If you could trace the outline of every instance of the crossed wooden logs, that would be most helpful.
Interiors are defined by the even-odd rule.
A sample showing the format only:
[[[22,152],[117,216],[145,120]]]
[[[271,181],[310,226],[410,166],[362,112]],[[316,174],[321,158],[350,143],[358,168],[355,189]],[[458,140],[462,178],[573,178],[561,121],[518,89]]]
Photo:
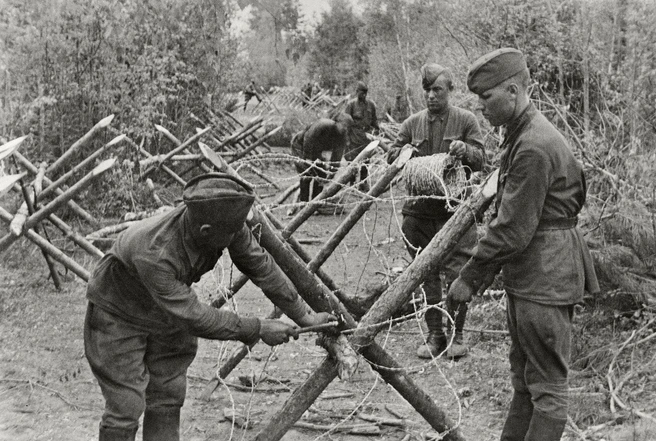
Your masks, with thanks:
[[[349,344],[366,359],[388,384],[392,385],[425,419],[434,429],[443,434],[445,440],[464,440],[459,429],[425,392],[418,388],[404,372],[402,366],[374,341],[376,334],[388,325],[393,313],[405,304],[427,274],[436,270],[469,228],[485,212],[496,192],[496,171],[475,194],[461,205],[446,225],[408,267],[404,273],[385,291],[358,324],[341,301],[334,294],[312,271],[318,269],[317,263],[306,263],[285,239],[284,234],[280,232],[267,216],[255,208],[253,217],[249,222],[250,226],[258,231],[261,245],[268,251],[294,284],[302,297],[316,311],[324,311],[340,315],[346,328],[354,331],[348,339]],[[256,441],[275,441],[280,439],[303,414],[338,374],[339,362],[335,357],[329,355],[305,382],[292,395],[286,402],[276,418],[272,418],[264,429],[256,435]],[[355,218],[368,207],[357,206],[349,216]],[[226,164],[221,170],[231,172]]]

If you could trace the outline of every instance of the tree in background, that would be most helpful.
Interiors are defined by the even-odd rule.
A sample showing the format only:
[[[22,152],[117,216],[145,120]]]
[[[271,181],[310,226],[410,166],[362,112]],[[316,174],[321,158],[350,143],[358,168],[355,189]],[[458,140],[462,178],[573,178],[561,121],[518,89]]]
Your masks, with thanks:
[[[117,3],[110,0],[46,2],[38,0],[8,0],[1,17],[0,33],[5,46],[3,53],[3,131],[5,136],[32,133],[38,138],[39,157],[55,156],[100,119],[112,113],[116,115],[115,124],[135,139],[152,137],[152,123],[168,123],[169,127],[181,124],[191,108],[197,103],[232,87],[236,79],[232,74],[237,46],[228,33],[230,11],[223,2],[210,0],[124,1]]]
[[[287,71],[292,63],[297,63],[306,50],[306,39],[302,32],[298,30],[299,20],[298,0],[244,0],[239,2],[242,10],[249,7],[250,13],[249,25],[250,29],[242,43],[243,55],[240,60],[247,77],[257,79],[257,84],[266,88],[273,86],[283,86],[287,84]]]
[[[330,10],[321,14],[321,19],[316,28],[310,44],[308,72],[309,77],[319,82],[320,86],[327,88],[337,86],[343,90],[348,90],[359,80],[366,80],[369,72],[368,57],[368,48],[359,35],[365,23],[360,18],[356,16],[350,3],[345,0],[330,0]]]

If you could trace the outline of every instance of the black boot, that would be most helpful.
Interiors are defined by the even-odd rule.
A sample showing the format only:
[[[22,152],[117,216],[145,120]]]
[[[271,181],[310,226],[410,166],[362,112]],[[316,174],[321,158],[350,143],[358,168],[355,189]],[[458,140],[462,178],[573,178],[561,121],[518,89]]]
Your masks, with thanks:
[[[143,427],[143,441],[179,441],[180,407],[160,407],[158,408],[147,408],[144,414]]]
[[[138,428],[130,429],[126,429],[110,427],[106,427],[100,426],[99,431],[99,441],[135,441],[136,433]]]
[[[511,402],[509,411],[501,436],[500,441],[524,441],[533,417],[533,405],[530,393],[520,393],[515,391]]]
[[[421,345],[417,350],[417,357],[425,359],[429,359],[440,356],[445,350],[447,345],[447,341],[446,337],[443,332],[430,331],[426,340],[425,344]]]
[[[560,441],[565,428],[567,420],[553,418],[538,411],[534,411],[533,414],[528,431],[525,438],[525,441]]]
[[[454,359],[460,358],[466,355],[468,351],[468,348],[465,343],[463,331],[468,308],[466,302],[459,302],[450,304],[447,311],[453,319],[455,323],[455,335],[452,343],[447,352],[447,358]],[[451,321],[452,320],[447,320],[447,332],[450,336],[453,327]]]

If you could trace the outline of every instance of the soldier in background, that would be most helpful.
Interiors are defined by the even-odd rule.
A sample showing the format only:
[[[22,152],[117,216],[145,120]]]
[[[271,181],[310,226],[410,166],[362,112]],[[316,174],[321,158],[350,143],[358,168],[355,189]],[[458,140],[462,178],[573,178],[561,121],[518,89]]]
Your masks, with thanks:
[[[353,161],[357,156],[368,144],[370,140],[367,134],[371,132],[375,129],[380,130],[377,119],[375,103],[367,98],[368,88],[364,82],[360,81],[356,87],[356,97],[348,102],[344,112],[353,119],[353,123],[349,129],[349,147],[344,156],[347,161]],[[359,173],[359,178],[356,178],[356,182],[362,182],[366,191],[367,186],[365,181],[368,175],[368,169],[366,163],[360,167]]]
[[[322,118],[312,123],[294,135],[291,144],[292,154],[306,161],[296,162],[296,171],[300,174],[300,186],[299,201],[308,202],[319,194],[323,188],[324,182],[332,177],[337,169],[348,145],[348,128],[352,122],[350,116],[341,114],[333,119]]]

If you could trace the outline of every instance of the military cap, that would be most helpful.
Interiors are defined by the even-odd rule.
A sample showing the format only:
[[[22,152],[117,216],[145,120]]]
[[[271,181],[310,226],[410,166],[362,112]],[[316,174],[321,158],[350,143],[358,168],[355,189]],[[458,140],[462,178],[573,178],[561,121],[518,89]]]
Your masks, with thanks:
[[[467,79],[467,85],[470,91],[476,94],[481,94],[520,72],[527,69],[526,61],[521,51],[513,48],[502,48],[491,52],[477,59],[472,65],[469,71]]]
[[[425,89],[429,89],[433,85],[440,75],[445,73],[450,76],[450,73],[448,69],[438,64],[434,63],[427,63],[420,68],[420,72],[422,81],[422,87]]]
[[[183,199],[193,219],[198,222],[217,226],[227,233],[237,232],[244,224],[255,199],[255,195],[251,187],[242,180],[224,173],[209,173],[197,176],[188,181],[183,191]]]
[[[362,91],[366,92],[368,91],[368,87],[364,82],[360,81],[359,80],[356,87],[356,91]]]

